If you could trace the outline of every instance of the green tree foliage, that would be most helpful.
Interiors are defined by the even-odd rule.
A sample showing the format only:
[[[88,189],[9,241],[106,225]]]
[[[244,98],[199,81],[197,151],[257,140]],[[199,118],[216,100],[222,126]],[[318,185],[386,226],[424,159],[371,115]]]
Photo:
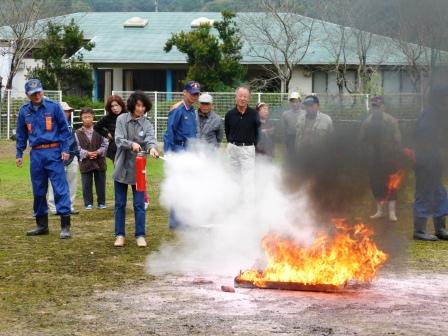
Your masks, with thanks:
[[[72,19],[69,24],[65,25],[49,22],[46,31],[46,37],[38,46],[33,55],[34,59],[39,60],[41,64],[33,69],[28,69],[28,78],[39,78],[42,82],[43,86],[48,89],[58,89],[68,94],[89,95],[93,87],[93,83],[90,66],[82,62],[82,54],[81,49],[90,50],[94,47],[93,43],[85,41],[83,33]]]
[[[201,83],[203,89],[216,92],[223,91],[229,91],[241,82],[245,75],[246,71],[245,67],[239,63],[242,58],[241,52],[242,44],[238,29],[235,24],[234,20],[235,14],[229,11],[222,11],[222,20],[214,23],[213,27],[206,24],[188,32],[174,33],[166,43],[164,50],[168,53],[174,47],[186,55],[188,66],[187,79],[193,79]],[[216,30],[217,34],[212,30]]]

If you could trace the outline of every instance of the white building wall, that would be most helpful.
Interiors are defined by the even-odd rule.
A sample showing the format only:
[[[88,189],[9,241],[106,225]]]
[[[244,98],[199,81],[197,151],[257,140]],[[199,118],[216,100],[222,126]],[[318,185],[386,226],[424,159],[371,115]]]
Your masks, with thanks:
[[[13,80],[13,84],[12,85],[14,90],[16,90],[23,91],[26,80],[27,80],[25,76],[26,76],[28,72],[27,69],[28,67],[33,68],[40,63],[40,61],[36,61],[33,59],[24,59],[21,66],[20,66],[19,70]],[[46,88],[49,89],[56,89],[54,88]]]
[[[293,75],[289,84],[289,87],[288,92],[297,91],[301,93],[302,95],[311,93],[312,91],[312,78],[311,74],[307,74],[303,69],[298,68],[293,71]]]
[[[6,83],[8,73],[9,63],[9,55],[5,54],[7,49],[5,48],[0,48],[0,76],[2,79],[2,83],[1,81],[0,86],[3,87]]]
[[[34,68],[39,63],[33,59],[24,59],[21,64],[14,78],[13,77],[12,88],[14,90],[23,91],[26,80],[27,70],[28,67]],[[2,78],[2,86],[6,85],[8,74],[9,76],[10,61],[10,57],[8,54],[4,56],[0,56],[0,75]]]

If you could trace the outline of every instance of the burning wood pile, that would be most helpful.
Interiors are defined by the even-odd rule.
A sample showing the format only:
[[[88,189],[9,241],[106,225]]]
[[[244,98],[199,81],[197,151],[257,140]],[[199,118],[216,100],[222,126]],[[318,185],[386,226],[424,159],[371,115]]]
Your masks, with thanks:
[[[235,279],[235,287],[317,291],[331,292],[343,289],[349,281],[355,281],[359,283],[366,283],[371,281],[388,258],[387,254],[378,249],[372,238],[373,230],[360,222],[352,227],[348,226],[344,220],[334,220],[335,232],[332,236],[322,232],[310,246],[304,247],[291,239],[272,234],[265,236],[261,243],[267,257],[267,265],[264,270],[250,269],[240,273]]]

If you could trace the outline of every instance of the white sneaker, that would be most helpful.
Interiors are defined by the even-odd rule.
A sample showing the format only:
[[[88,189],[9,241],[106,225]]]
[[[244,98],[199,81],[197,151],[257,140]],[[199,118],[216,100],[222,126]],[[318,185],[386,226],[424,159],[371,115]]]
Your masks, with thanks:
[[[115,240],[114,245],[116,247],[123,247],[125,242],[125,237],[120,235],[121,236],[117,236]]]
[[[147,247],[147,243],[145,237],[141,236],[139,237],[137,237],[136,242],[137,242],[137,246],[140,247]]]

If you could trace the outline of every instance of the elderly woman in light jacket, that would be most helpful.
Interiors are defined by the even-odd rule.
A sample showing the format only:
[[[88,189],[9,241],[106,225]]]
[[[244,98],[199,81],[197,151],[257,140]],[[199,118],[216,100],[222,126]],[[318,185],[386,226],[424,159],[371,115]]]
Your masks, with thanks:
[[[146,247],[145,232],[146,214],[144,206],[144,192],[140,192],[136,190],[135,164],[137,153],[143,150],[148,151],[153,158],[158,158],[157,145],[153,126],[144,114],[152,109],[152,104],[148,97],[141,91],[137,91],[130,96],[127,101],[127,108],[129,112],[121,114],[117,119],[115,134],[115,142],[117,146],[117,150],[113,175],[115,194],[115,246],[120,247],[124,245],[125,239],[125,214],[128,185],[131,185],[133,194],[133,201],[135,220],[135,234],[138,247]]]

